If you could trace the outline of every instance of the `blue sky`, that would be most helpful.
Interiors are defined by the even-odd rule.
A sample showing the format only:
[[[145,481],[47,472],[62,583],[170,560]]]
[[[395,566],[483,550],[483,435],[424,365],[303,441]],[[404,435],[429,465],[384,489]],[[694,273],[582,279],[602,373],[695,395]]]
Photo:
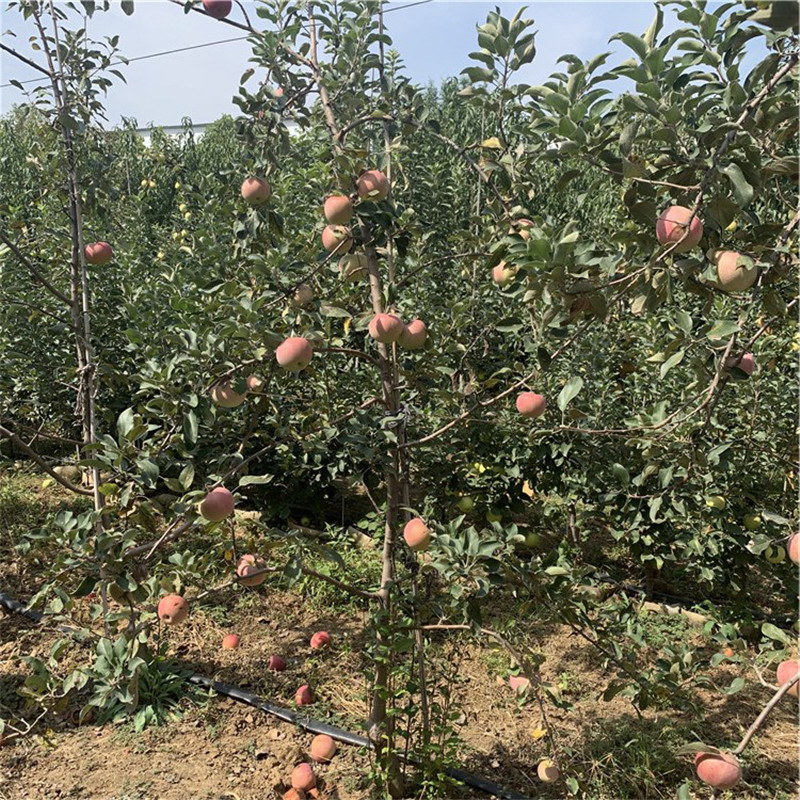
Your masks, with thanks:
[[[467,53],[477,49],[476,25],[485,21],[487,13],[499,4],[502,14],[511,18],[522,5],[527,6],[526,17],[535,19],[537,54],[535,61],[520,73],[519,80],[539,85],[557,68],[557,58],[569,52],[585,58],[607,50],[620,54],[617,60],[627,57],[628,50],[618,42],[607,42],[619,30],[641,34],[651,23],[655,10],[652,2],[558,2],[498,3],[437,0],[424,5],[399,9],[386,16],[387,27],[412,79],[422,84],[458,74],[470,61]],[[134,62],[122,68],[128,85],[118,82],[110,91],[106,101],[110,125],[118,124],[122,116],[137,118],[139,124],[177,125],[186,116],[197,122],[206,122],[239,110],[230,102],[251,52],[245,40]],[[244,32],[194,13],[185,15],[179,7],[163,0],[135,0],[135,14],[127,18],[118,7],[97,15],[87,23],[90,35],[96,38],[119,34],[121,52],[129,58],[237,37]],[[42,56],[27,49],[27,38],[33,29],[13,11],[2,11],[2,30],[17,33],[16,38],[3,33],[2,41],[37,60]],[[35,71],[3,52],[0,58],[1,83],[37,77]],[[24,99],[17,89],[5,86],[0,92],[0,111]],[[675,26],[671,10],[667,10],[667,29]],[[411,1],[397,0],[396,7]],[[233,19],[240,12],[234,5]]]

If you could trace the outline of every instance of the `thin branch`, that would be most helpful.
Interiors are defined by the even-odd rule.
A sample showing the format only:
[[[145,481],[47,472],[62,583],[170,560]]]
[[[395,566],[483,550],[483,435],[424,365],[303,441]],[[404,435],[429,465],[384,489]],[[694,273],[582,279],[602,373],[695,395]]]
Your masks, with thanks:
[[[796,674],[793,678],[782,685],[763,709],[747,731],[741,741],[732,752],[735,756],[741,754],[748,745],[751,739],[761,726],[774,708],[788,691],[800,681],[800,674]]]
[[[0,435],[8,439],[15,445],[24,450],[31,459],[57,482],[74,493],[89,496],[93,496],[93,491],[76,486],[52,470],[34,449],[30,447],[12,431],[0,424]]]
[[[14,254],[17,258],[29,271],[40,284],[46,288],[57,298],[66,304],[71,306],[71,301],[69,297],[53,286],[19,249],[14,242],[7,237],[1,230],[0,232],[0,241],[4,243]]]

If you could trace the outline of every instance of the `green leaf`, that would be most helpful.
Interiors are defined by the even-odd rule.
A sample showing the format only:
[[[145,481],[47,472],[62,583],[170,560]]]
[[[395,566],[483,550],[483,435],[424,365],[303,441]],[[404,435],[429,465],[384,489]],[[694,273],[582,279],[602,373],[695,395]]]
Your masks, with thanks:
[[[629,32],[624,32],[613,35],[608,41],[620,40],[636,53],[636,54],[642,62],[646,57],[648,52],[648,48],[645,40]]]
[[[135,412],[133,407],[129,407],[120,414],[117,420],[116,426],[120,439],[125,439],[134,426],[135,422],[134,421]]]
[[[732,162],[721,170],[728,177],[731,182],[736,202],[743,208],[747,208],[753,200],[755,193],[754,189],[747,180],[741,168],[738,164]]]
[[[778,641],[787,646],[791,644],[792,640],[783,630],[770,623],[764,623],[761,628],[761,633],[768,638]]]
[[[685,354],[685,350],[681,349],[671,355],[660,367],[660,377],[663,378],[670,369],[680,363],[683,359]]]
[[[679,328],[686,334],[691,333],[693,327],[692,316],[685,311],[679,310],[676,315],[676,322]]]
[[[183,426],[183,434],[186,445],[193,448],[197,441],[198,431],[198,421],[194,412],[190,410],[184,415]]]
[[[184,491],[188,491],[191,487],[195,476],[195,469],[193,464],[190,461],[182,470],[178,477],[178,481]]]
[[[127,16],[131,16],[134,12],[134,4],[133,0],[121,0],[121,7],[123,11]]]
[[[346,309],[326,303],[322,303],[320,307],[320,312],[323,316],[337,318],[349,318],[352,316]]]
[[[720,341],[728,338],[739,331],[739,325],[735,322],[731,320],[718,320],[707,334],[707,339]]]
[[[238,486],[257,485],[268,484],[274,479],[274,475],[264,475],[260,476],[254,475],[247,475],[240,478]]]
[[[558,397],[557,402],[559,409],[563,412],[571,401],[578,395],[583,387],[584,383],[583,379],[579,376],[574,376],[568,380],[562,389]]]

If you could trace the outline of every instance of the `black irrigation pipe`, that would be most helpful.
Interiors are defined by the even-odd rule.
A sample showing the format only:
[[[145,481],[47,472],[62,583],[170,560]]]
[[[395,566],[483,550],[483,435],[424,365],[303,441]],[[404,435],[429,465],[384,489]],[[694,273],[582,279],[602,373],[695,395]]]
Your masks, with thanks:
[[[372,744],[368,738],[355,734],[276,705],[238,687],[211,679],[201,675],[193,673],[188,679],[190,683],[209,689],[255,708],[312,733],[329,735],[335,740],[358,747],[372,748]],[[501,787],[485,779],[455,768],[444,767],[443,771],[449,777],[502,800],[530,800],[529,796],[518,794],[512,790]],[[42,623],[47,614],[30,609],[10,596],[0,592],[0,606],[13,613],[19,614],[38,623]],[[57,625],[58,630],[69,633],[75,633],[77,629],[62,625]],[[405,760],[410,763],[420,765],[419,760],[406,755]]]

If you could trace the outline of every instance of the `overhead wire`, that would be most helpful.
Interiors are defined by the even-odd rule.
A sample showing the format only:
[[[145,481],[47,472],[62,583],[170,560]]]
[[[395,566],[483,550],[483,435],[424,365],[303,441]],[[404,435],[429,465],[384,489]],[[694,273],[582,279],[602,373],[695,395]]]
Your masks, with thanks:
[[[228,39],[209,42],[147,54],[117,61],[110,63],[108,67],[123,65],[158,57],[201,49],[212,46],[246,40],[249,36],[242,36]],[[399,6],[386,8],[384,14],[430,3],[435,0],[417,0],[417,1]],[[20,85],[42,82],[48,80],[47,76],[39,78],[35,78],[0,84],[0,89]]]

